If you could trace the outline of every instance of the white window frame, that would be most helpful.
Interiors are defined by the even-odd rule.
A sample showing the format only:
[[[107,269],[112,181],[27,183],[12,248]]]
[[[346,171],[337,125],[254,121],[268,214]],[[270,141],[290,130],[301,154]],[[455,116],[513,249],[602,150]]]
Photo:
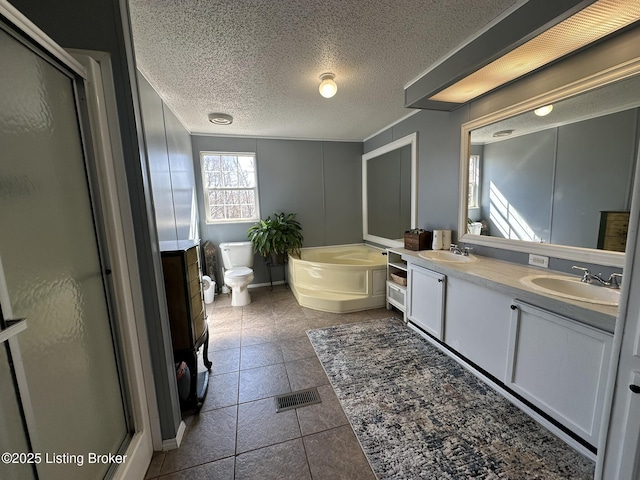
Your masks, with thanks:
[[[257,167],[257,157],[255,152],[238,152],[216,151],[200,151],[200,163],[201,179],[203,191],[203,198],[205,213],[206,224],[224,224],[247,223],[254,223],[260,220],[260,214]],[[211,188],[207,187],[205,183],[206,176],[204,169],[204,157],[207,156],[225,156],[248,157],[252,157],[253,161],[254,187],[247,187],[237,188],[233,187]],[[251,218],[210,219],[210,208],[208,198],[208,193],[213,190],[253,190],[255,193],[255,216]]]
[[[480,155],[469,155],[469,173],[468,208],[479,208],[480,192]]]

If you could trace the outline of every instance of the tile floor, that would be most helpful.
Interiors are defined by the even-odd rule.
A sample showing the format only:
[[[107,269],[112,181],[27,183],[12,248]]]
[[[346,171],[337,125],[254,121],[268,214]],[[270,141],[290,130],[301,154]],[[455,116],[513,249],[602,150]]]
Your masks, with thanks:
[[[208,307],[210,335],[209,359],[213,361],[208,392],[201,413],[197,417],[186,411],[184,418],[187,428],[180,449],[155,454],[145,478],[150,480],[217,479],[223,480],[268,479],[316,480],[329,479],[367,480],[375,478],[352,430],[306,335],[306,330],[387,317],[391,313],[384,308],[349,314],[330,314],[300,307],[289,290],[283,285],[251,290],[252,303],[245,307],[230,307],[230,296],[221,295]],[[318,386],[322,403],[275,414],[275,395],[308,388]]]

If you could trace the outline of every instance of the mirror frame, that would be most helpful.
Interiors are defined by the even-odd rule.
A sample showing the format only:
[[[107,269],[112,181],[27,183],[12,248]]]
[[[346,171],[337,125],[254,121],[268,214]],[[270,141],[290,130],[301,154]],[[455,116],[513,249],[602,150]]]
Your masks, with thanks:
[[[410,134],[362,155],[362,194],[363,228],[363,239],[384,246],[395,248],[404,248],[404,241],[384,238],[369,234],[368,227],[367,180],[367,162],[371,159],[408,145],[411,145],[411,216],[410,220],[411,228],[416,228],[418,221],[418,158],[418,153],[417,132]]]
[[[468,204],[468,166],[471,147],[471,131],[525,112],[604,86],[640,73],[640,59],[636,59],[564,86],[468,122],[464,123],[461,128],[460,184],[459,189],[458,242],[490,247],[569,260],[579,261],[622,268],[625,260],[625,253],[586,248],[544,243],[538,243],[488,236],[467,234]]]

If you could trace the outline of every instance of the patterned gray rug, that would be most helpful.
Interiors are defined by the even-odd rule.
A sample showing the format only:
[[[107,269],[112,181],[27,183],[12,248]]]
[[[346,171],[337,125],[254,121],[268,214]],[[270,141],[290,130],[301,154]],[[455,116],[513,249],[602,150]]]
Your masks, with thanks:
[[[593,479],[594,463],[576,452],[439,350],[410,330],[398,319],[387,319],[307,331],[308,335],[371,465],[379,479],[546,479]]]

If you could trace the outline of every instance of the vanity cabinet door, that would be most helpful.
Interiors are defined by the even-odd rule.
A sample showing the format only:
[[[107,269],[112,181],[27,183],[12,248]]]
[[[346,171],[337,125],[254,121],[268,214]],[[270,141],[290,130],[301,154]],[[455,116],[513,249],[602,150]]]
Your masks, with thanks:
[[[447,286],[446,315],[444,342],[449,346],[466,358],[501,381],[506,378],[510,324],[510,306],[512,302],[511,297],[460,279],[449,277]]]
[[[439,340],[442,340],[444,309],[445,276],[441,274],[413,264],[409,264],[407,285],[408,305],[407,318],[413,323]]]
[[[521,302],[514,302],[515,308],[512,312],[512,332],[509,351],[510,357],[508,376],[506,385],[533,403],[548,414],[593,445],[597,444],[612,343],[612,335],[561,316]]]

